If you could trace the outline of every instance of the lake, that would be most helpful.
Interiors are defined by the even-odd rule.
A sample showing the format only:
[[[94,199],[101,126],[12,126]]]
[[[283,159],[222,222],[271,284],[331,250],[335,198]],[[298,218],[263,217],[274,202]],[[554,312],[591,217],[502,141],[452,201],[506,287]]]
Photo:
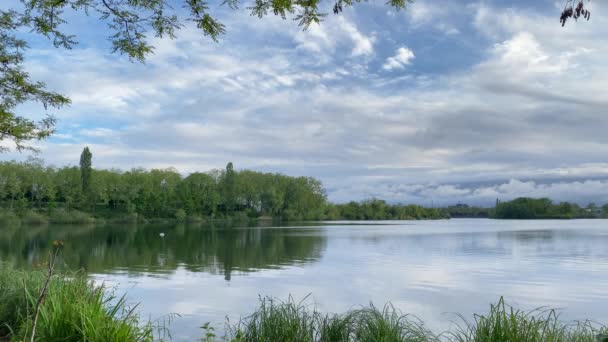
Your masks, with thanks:
[[[92,278],[115,288],[118,294],[126,292],[131,303],[140,303],[139,310],[147,318],[156,319],[169,313],[182,315],[170,324],[173,340],[186,342],[202,335],[197,327],[208,320],[222,331],[227,318],[234,321],[256,308],[259,296],[270,296],[285,300],[291,295],[297,300],[307,297],[323,311],[340,312],[372,302],[380,307],[389,301],[402,311],[415,314],[437,332],[449,328],[459,312],[470,318],[473,313],[486,313],[490,304],[503,296],[509,302],[527,310],[546,305],[562,309],[562,318],[570,320],[590,319],[608,323],[608,220],[534,221],[519,221],[476,219],[454,219],[438,221],[340,222],[291,224],[287,226],[234,227],[223,225],[178,225],[40,226],[4,227],[0,229],[0,258],[24,268],[31,267],[48,258],[50,240],[64,239],[63,261],[69,269],[85,269]]]

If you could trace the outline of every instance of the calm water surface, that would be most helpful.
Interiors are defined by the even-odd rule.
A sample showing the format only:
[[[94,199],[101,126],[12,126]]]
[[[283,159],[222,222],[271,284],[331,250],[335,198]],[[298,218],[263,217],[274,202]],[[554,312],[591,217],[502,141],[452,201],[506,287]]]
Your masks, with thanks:
[[[47,258],[49,242],[54,239],[65,239],[64,263],[71,269],[83,268],[95,279],[116,287],[119,293],[127,292],[131,303],[141,302],[140,312],[154,319],[173,312],[182,316],[170,324],[174,340],[190,340],[201,335],[197,328],[202,322],[211,321],[221,330],[226,319],[235,320],[255,309],[259,294],[285,299],[290,295],[297,299],[307,296],[324,311],[337,312],[371,302],[381,305],[389,301],[402,310],[416,315],[438,332],[450,327],[457,311],[468,316],[474,312],[486,312],[490,302],[495,302],[502,295],[511,303],[527,309],[547,305],[563,309],[562,318],[576,320],[587,318],[608,323],[608,220],[540,221],[508,221],[455,219],[447,221],[410,221],[368,222],[311,223],[281,227],[234,227],[201,225],[155,226],[101,226],[81,227],[69,226],[0,228],[0,258],[25,268]]]

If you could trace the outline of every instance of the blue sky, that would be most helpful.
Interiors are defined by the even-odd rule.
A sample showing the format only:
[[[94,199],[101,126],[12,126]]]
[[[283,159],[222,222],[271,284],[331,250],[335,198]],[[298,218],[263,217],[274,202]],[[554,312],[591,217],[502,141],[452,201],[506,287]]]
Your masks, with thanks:
[[[73,16],[65,30],[77,35],[80,44],[72,51],[58,50],[42,39],[32,40],[26,66],[33,77],[72,97],[72,106],[52,113],[60,119],[56,136],[39,144],[41,158],[54,165],[76,164],[83,146],[91,146],[96,167],[128,169],[133,167],[160,168],[174,166],[184,174],[221,167],[231,160],[236,167],[317,177],[324,182],[330,199],[339,202],[375,197],[394,202],[449,204],[455,203],[486,204],[519,196],[548,196],[557,200],[608,203],[608,120],[606,116],[608,80],[608,6],[600,1],[589,2],[593,20],[559,26],[562,1],[419,1],[404,11],[394,11],[377,1],[349,8],[340,16],[329,15],[324,23],[303,32],[290,20],[250,17],[245,8],[235,11],[214,7],[229,31],[216,44],[189,26],[179,32],[179,39],[155,41],[156,51],[145,64],[130,63],[125,57],[111,54],[103,24],[93,18]],[[25,116],[40,117],[40,109],[31,103],[19,109]],[[25,155],[7,154],[2,159],[24,159]]]

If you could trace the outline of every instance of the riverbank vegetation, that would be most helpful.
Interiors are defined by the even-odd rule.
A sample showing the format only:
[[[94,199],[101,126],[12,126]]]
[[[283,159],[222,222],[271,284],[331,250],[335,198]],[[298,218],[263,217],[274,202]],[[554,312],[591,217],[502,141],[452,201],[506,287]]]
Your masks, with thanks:
[[[272,299],[266,298],[260,300],[260,305],[254,313],[230,329],[229,336],[231,341],[247,342],[268,341],[368,341],[421,342],[608,342],[608,329],[604,326],[590,321],[578,322],[566,322],[561,320],[557,311],[545,308],[528,311],[521,310],[505,304],[504,298],[500,298],[497,304],[491,305],[488,313],[473,315],[474,319],[470,321],[460,314],[454,314],[456,329],[439,333],[432,332],[422,321],[411,315],[405,314],[388,303],[381,309],[372,305],[354,309],[342,314],[324,314],[309,306],[291,299],[286,302],[278,302]]]
[[[564,202],[556,203],[547,198],[528,198],[522,197],[511,201],[503,202],[497,200],[495,208],[491,212],[491,217],[498,219],[567,219],[590,218],[604,218],[608,217],[608,204],[600,208],[593,203],[584,208],[575,203]]]
[[[465,204],[459,203],[459,204],[448,206],[442,209],[445,213],[447,215],[452,218],[487,218],[491,216],[492,208],[485,207],[471,206]]]
[[[460,342],[608,342],[608,330],[603,326],[589,321],[572,323],[560,320],[557,312],[549,309],[525,311],[510,307],[501,298],[497,304],[491,306],[488,313],[474,316],[474,320],[469,322],[455,313],[455,320],[460,323],[455,330],[439,333],[431,331],[423,322],[413,316],[405,314],[389,304],[380,309],[372,305],[353,309],[341,314],[326,314],[319,311],[305,300],[297,302],[292,299],[283,302],[268,298],[262,298],[258,307],[254,312],[235,323],[227,323],[225,332],[221,333],[208,324],[203,324],[203,341],[257,342],[262,341],[354,341],[437,342],[441,341]],[[162,337],[157,333],[166,329],[164,324],[160,330],[155,328],[153,323],[141,319],[135,307],[127,307],[125,298],[116,298],[105,288],[88,281],[83,274],[56,274],[51,277],[46,297],[41,302],[35,341],[147,341],[171,339],[165,332]],[[31,332],[33,308],[48,275],[42,271],[19,271],[5,264],[0,265],[0,340],[21,341]]]
[[[134,169],[127,171],[93,169],[92,164],[92,152],[86,147],[81,156],[79,166],[54,167],[45,165],[40,159],[30,159],[25,162],[0,162],[0,222],[22,221],[28,223],[91,223],[97,221],[137,222],[164,219],[183,222],[219,219],[252,219],[313,220],[361,219],[370,220],[393,219],[437,219],[446,217],[445,212],[414,205],[392,205],[380,200],[334,204],[328,202],[325,189],[320,181],[310,177],[292,177],[276,173],[266,173],[247,170],[236,170],[231,162],[224,169],[192,173],[184,177],[176,169]]]
[[[296,221],[301,220],[410,220],[456,218],[541,219],[608,218],[608,204],[601,207],[591,204],[584,208],[574,203],[553,203],[550,199],[519,198],[504,203],[497,200],[495,208],[483,208],[461,204],[440,208],[427,208],[417,205],[391,204],[379,199],[335,204],[328,201],[325,189],[320,181],[311,177],[293,177],[280,174],[235,169],[232,163],[228,163],[225,169],[194,173],[184,176],[174,168],[148,170],[140,168],[125,171],[114,169],[94,169],[92,165],[92,152],[86,147],[81,154],[79,166],[56,167],[45,165],[41,160],[32,158],[24,162],[0,162],[0,224],[20,222],[31,224],[57,223],[62,224],[84,224],[109,221],[123,223],[161,221],[194,222],[228,219],[232,220],[273,219]]]
[[[373,199],[359,202],[352,201],[345,204],[326,204],[325,219],[330,220],[411,220],[434,219],[441,219],[450,218],[445,210],[438,208],[425,208],[421,206],[415,205],[389,204],[383,200]]]
[[[3,209],[0,220],[10,220],[16,217],[33,222],[48,221],[56,223],[68,223],[90,221],[95,218],[130,221],[136,221],[144,219],[171,218],[179,221],[234,217],[250,218],[265,217],[308,220],[323,219],[326,201],[325,190],[318,180],[308,177],[291,177],[274,173],[264,173],[246,170],[236,171],[230,162],[224,170],[214,170],[204,173],[192,173],[184,178],[176,169],[133,169],[129,171],[92,169],[89,157],[84,152],[80,167],[68,166],[59,168],[45,165],[40,161],[35,159],[24,162],[0,162],[0,205]]]

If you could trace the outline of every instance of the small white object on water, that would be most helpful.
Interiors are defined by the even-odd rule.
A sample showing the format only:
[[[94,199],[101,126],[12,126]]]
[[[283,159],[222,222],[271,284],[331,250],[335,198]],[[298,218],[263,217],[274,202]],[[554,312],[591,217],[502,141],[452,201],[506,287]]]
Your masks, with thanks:
[[[162,233],[159,234],[161,238],[165,236],[165,233],[160,232]]]

